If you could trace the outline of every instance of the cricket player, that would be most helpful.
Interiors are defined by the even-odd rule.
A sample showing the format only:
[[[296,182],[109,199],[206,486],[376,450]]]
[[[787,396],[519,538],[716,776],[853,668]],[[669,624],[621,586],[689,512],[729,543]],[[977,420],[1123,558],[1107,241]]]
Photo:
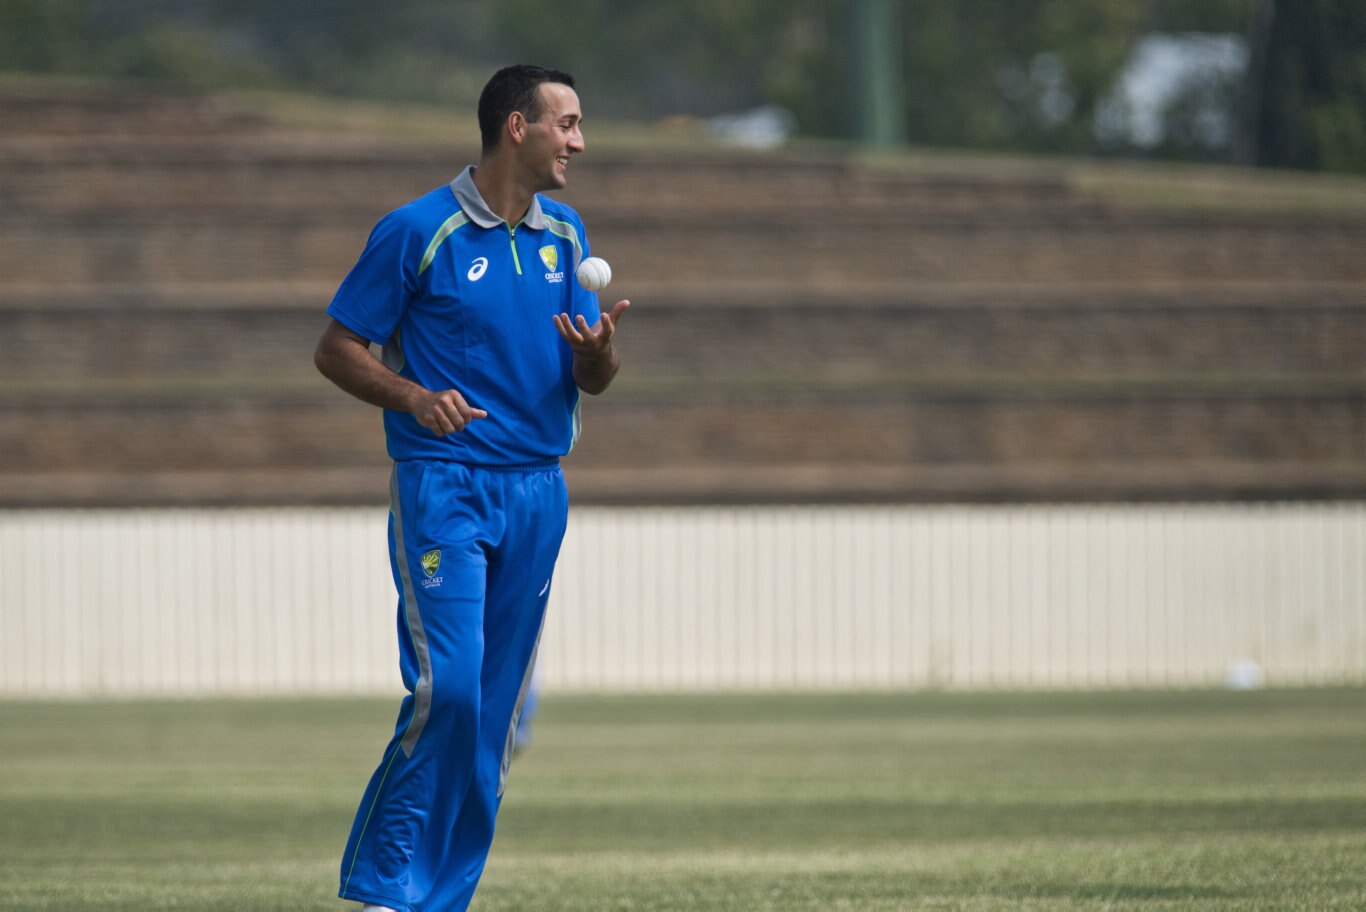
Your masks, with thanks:
[[[407,693],[393,735],[364,793],[342,858],[339,896],[363,903],[367,912],[448,912],[467,908],[485,865],[567,516],[567,493],[558,462],[579,436],[579,394],[604,392],[620,367],[613,337],[628,300],[601,314],[596,296],[575,282],[576,266],[590,253],[583,222],[574,210],[538,194],[563,188],[572,157],[585,150],[579,99],[567,73],[522,64],[498,71],[483,89],[478,109],[482,148],[478,165],[381,219],[328,309],[330,320],[317,345],[314,362],[323,374],[347,392],[382,409],[387,445],[393,463],[388,543],[397,591],[401,674]]]

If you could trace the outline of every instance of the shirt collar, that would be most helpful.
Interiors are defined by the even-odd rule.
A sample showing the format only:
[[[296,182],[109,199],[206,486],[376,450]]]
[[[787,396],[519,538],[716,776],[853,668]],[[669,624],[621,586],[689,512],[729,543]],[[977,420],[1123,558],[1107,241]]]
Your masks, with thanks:
[[[459,205],[468,217],[479,226],[486,229],[498,227],[504,224],[504,220],[490,209],[473,181],[474,166],[470,165],[449,184]],[[520,224],[524,225],[533,230],[544,230],[546,226],[538,195],[533,195],[530,205]]]

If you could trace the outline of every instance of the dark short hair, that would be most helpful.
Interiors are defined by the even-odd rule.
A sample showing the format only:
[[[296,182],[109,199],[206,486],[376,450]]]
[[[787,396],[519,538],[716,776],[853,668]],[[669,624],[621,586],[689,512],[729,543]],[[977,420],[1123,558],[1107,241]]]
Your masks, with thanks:
[[[513,111],[521,112],[531,123],[537,121],[543,113],[540,108],[539,86],[546,82],[561,83],[572,88],[575,84],[573,76],[561,71],[525,64],[506,67],[496,72],[482,90],[478,105],[478,116],[483,150],[487,152],[496,147],[501,135],[502,127]]]

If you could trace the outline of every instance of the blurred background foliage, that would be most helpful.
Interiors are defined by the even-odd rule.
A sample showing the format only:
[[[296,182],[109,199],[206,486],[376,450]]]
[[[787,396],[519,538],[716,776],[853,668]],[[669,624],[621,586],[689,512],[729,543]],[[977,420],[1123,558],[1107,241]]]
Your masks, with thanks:
[[[0,0],[0,71],[153,81],[193,90],[264,89],[471,107],[491,69],[511,61],[535,61],[569,70],[592,87],[590,117],[650,121],[676,116],[705,118],[773,103],[793,112],[800,136],[838,139],[858,136],[856,9],[861,0],[687,0],[659,4],[609,0],[393,0],[26,0]],[[1097,155],[1225,162],[1366,174],[1366,4],[1358,0],[884,0],[892,9],[895,77],[907,144],[1063,155]]]

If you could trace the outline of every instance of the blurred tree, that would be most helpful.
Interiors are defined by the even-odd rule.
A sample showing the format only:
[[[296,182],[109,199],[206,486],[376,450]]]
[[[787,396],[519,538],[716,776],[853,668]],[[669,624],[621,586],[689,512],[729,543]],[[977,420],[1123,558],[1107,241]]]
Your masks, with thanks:
[[[490,27],[496,0],[462,0],[458,2],[415,0],[377,5],[367,0],[336,0],[326,3],[268,0],[209,0],[219,26],[231,30],[240,42],[248,43],[286,80],[301,87],[330,94],[416,102],[452,103],[472,106],[491,66],[501,59],[502,50]]]
[[[791,109],[804,136],[840,138],[857,136],[856,80],[870,75],[853,36],[855,0],[689,0],[650,4],[622,0],[390,0],[328,0],[0,0],[0,70],[134,77],[200,88],[278,85],[332,94],[472,107],[491,69],[517,60],[562,67],[582,78],[590,117],[652,119],[673,115],[707,117],[772,103]],[[883,75],[900,83],[906,140],[919,145],[1066,154],[1112,154],[1211,159],[1235,154],[1250,164],[1366,171],[1366,1],[1350,0],[881,0],[895,7],[900,55]],[[1143,145],[1102,127],[1125,113],[1113,103],[1117,86],[1145,41],[1190,33],[1245,37],[1249,66],[1228,65],[1186,83],[1160,106],[1160,141]],[[1241,112],[1241,130],[1226,137],[1215,126]]]
[[[1146,28],[1151,31],[1158,31],[1170,33],[1193,32],[1206,33],[1230,33],[1243,31],[1253,7],[1261,0],[1145,0]]]
[[[1252,28],[1254,49],[1243,155],[1249,163],[1270,166],[1366,173],[1366,5],[1359,0],[1297,0],[1293,2],[1262,0]]]
[[[609,116],[654,117],[675,114],[705,116],[757,105],[772,95],[813,89],[800,65],[815,48],[826,49],[824,4],[810,0],[753,0],[723,3],[706,0],[681,0],[665,4],[647,4],[622,0],[580,0],[569,7],[559,0],[506,0],[498,5],[495,20],[500,38],[522,62],[536,61],[569,71],[593,86],[599,100],[595,109]],[[842,84],[830,87],[838,94]]]
[[[1142,23],[1143,5],[1124,0],[912,0],[908,5],[908,38],[906,67],[908,136],[912,142],[999,149],[1022,148],[1051,152],[1082,151],[1092,146],[1090,125],[1097,105],[1115,78]]]
[[[83,57],[91,42],[88,4],[83,0],[0,0],[0,65],[0,69],[45,73],[72,73],[81,71]]]

